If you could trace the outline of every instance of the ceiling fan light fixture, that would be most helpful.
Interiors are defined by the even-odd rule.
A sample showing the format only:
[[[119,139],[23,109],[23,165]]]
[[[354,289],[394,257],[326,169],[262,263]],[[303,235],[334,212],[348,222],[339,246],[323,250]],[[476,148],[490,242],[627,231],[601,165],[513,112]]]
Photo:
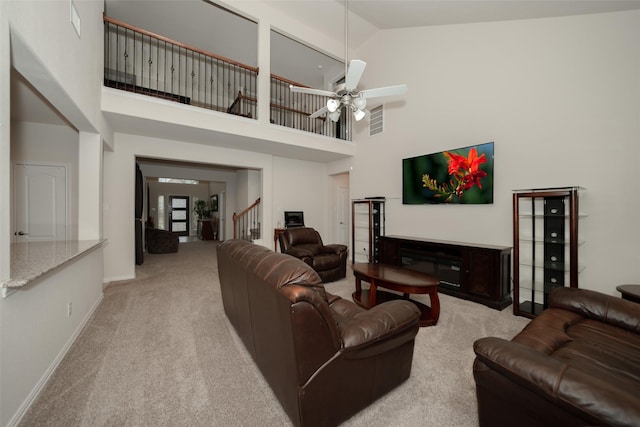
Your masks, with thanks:
[[[358,109],[363,110],[366,106],[367,103],[365,98],[361,96],[359,96],[354,99],[353,103]]]
[[[366,115],[365,111],[364,111],[360,109],[356,109],[358,110],[354,110],[353,113],[355,120],[358,121],[362,120],[365,116]]]
[[[330,113],[334,113],[338,108],[340,104],[338,100],[331,98],[327,100],[327,109]]]
[[[336,110],[329,113],[329,117],[333,122],[337,122],[339,120],[340,116],[340,110]]]

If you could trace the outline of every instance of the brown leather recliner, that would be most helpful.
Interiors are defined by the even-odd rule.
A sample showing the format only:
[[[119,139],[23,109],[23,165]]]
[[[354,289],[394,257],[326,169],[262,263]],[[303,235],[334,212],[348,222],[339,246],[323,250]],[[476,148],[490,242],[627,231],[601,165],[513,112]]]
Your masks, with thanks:
[[[366,310],[347,300],[326,292],[317,273],[301,260],[243,240],[228,240],[217,247],[218,268],[224,312],[293,424],[297,426],[334,426],[347,419],[406,380],[410,376],[415,338],[418,331],[419,311],[413,303],[403,300],[389,301]]]
[[[348,250],[347,246],[339,244],[324,245],[319,234],[315,229],[308,227],[288,228],[279,235],[279,240],[281,252],[295,257],[301,259],[315,270],[319,275],[323,282],[330,282],[346,277],[346,263],[348,254]]]
[[[474,369],[480,426],[494,427],[509,426],[529,427],[568,426],[640,426],[640,304],[585,289],[571,288],[557,288],[549,296],[549,307],[534,319],[511,341],[493,337],[480,339],[473,344],[476,355]]]
[[[178,252],[179,242],[179,235],[170,231],[148,227],[145,231],[146,244],[148,253],[153,254],[173,253]]]

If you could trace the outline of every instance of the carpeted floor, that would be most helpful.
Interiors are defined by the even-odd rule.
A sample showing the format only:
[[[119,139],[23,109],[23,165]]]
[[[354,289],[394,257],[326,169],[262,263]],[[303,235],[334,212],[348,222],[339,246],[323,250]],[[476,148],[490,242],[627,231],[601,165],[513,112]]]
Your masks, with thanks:
[[[145,255],[145,264],[136,268],[136,280],[111,283],[106,289],[102,303],[23,420],[20,425],[83,426],[288,426],[290,422],[225,317],[220,296],[215,250],[217,242],[201,241],[181,244],[178,254]],[[411,377],[402,385],[347,421],[343,426],[477,426],[475,393],[472,371],[474,339],[486,336],[513,337],[529,320],[513,316],[510,308],[500,311],[441,294],[441,316],[437,326],[421,328],[417,336]],[[352,274],[345,279],[325,285],[329,292],[349,298],[354,286]]]

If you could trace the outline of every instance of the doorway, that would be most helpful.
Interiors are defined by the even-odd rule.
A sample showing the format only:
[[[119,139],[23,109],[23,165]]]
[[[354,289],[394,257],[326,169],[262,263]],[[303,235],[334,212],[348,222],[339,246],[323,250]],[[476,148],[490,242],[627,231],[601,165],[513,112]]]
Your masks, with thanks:
[[[335,239],[336,243],[343,244],[349,247],[350,235],[350,211],[351,207],[350,200],[349,173],[343,173],[332,176],[333,182],[333,188],[335,208],[335,216],[333,220],[334,226]]]
[[[46,164],[15,163],[13,173],[14,215],[14,242],[67,240],[68,224],[67,169],[66,165]]]
[[[169,230],[174,233],[178,234],[180,236],[189,236],[189,197],[185,196],[170,196],[169,199],[170,203],[169,220]]]

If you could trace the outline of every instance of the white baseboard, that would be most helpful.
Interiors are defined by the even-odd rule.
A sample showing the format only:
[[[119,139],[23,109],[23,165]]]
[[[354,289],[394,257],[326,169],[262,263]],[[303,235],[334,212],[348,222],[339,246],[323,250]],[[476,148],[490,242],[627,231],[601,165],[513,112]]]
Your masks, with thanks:
[[[135,278],[135,274],[131,275],[124,275],[120,276],[104,277],[103,280],[103,288],[108,284],[111,282],[136,279]]]
[[[81,322],[48,368],[29,394],[18,410],[7,424],[6,427],[13,427],[19,424],[19,423],[45,386],[52,375],[88,322],[103,299],[103,295],[101,293],[98,299]]]

